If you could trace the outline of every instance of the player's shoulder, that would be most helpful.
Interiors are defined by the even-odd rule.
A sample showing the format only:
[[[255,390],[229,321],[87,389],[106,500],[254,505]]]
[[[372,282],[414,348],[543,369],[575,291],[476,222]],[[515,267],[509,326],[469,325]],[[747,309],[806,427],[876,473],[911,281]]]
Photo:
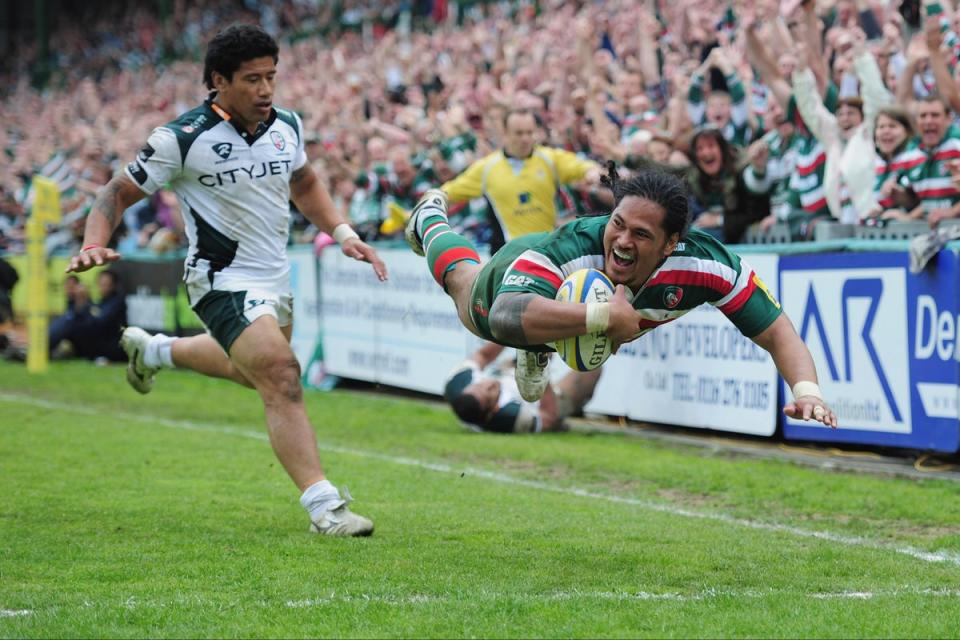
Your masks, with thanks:
[[[299,115],[293,110],[281,107],[275,107],[276,118],[278,122],[282,123],[290,127],[296,135],[298,145],[302,138],[302,121]]]
[[[172,135],[177,141],[182,158],[186,157],[187,152],[198,138],[221,122],[223,118],[210,108],[208,103],[204,102],[198,106],[182,114],[173,120],[159,127],[154,131],[154,135]]]
[[[181,114],[174,119],[164,124],[162,128],[171,131],[179,137],[195,138],[223,120],[212,108],[205,102]]]
[[[679,242],[672,255],[678,257],[688,257],[717,262],[733,267],[738,261],[738,256],[715,237],[698,229],[691,228],[684,239]]]

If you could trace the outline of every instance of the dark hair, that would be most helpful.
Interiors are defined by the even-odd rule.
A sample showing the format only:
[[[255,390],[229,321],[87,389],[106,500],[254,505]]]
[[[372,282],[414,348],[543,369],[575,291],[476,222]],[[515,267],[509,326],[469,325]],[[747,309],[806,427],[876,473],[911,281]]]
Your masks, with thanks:
[[[876,118],[873,125],[876,126],[876,121],[881,115],[899,123],[905,128],[907,135],[902,146],[906,144],[912,138],[916,135],[916,127],[910,113],[905,109],[899,106],[893,105],[889,105],[879,109],[876,114]]]
[[[208,44],[204,64],[203,80],[208,89],[214,89],[213,72],[219,73],[230,81],[234,73],[244,62],[257,58],[269,56],[273,58],[275,64],[278,60],[278,46],[275,40],[260,27],[252,25],[233,25],[216,34]]]
[[[838,100],[837,105],[837,111],[842,106],[849,106],[859,111],[862,117],[864,114],[863,105],[863,101],[860,97],[850,96]]]
[[[668,236],[677,233],[681,239],[685,237],[690,223],[690,217],[687,186],[683,181],[671,174],[656,170],[642,171],[627,179],[620,180],[615,162],[607,161],[607,174],[601,178],[601,183],[612,189],[616,208],[624,197],[633,196],[651,201],[662,207],[665,211],[662,227]]]
[[[450,404],[454,412],[461,421],[479,426],[482,425],[486,417],[479,401],[475,396],[467,393],[461,393],[450,399]]]

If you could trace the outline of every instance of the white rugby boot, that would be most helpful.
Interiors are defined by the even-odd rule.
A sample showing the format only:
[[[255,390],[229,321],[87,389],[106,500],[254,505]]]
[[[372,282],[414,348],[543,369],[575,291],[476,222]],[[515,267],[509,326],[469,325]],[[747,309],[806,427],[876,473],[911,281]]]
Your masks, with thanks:
[[[346,487],[340,488],[341,500],[335,502],[333,508],[323,512],[317,520],[312,520],[310,527],[310,532],[325,535],[345,537],[352,536],[371,536],[374,529],[374,523],[369,519],[352,512],[347,506],[352,502],[352,498]]]
[[[515,371],[515,378],[521,397],[528,402],[538,401],[544,393],[549,382],[549,376],[547,370],[550,353],[532,352],[517,348],[517,361]]]
[[[404,235],[406,242],[415,253],[421,256],[425,255],[423,244],[418,229],[418,222],[421,216],[439,210],[446,219],[447,211],[447,196],[441,189],[429,189],[422,197],[414,208],[405,226]]]
[[[147,367],[144,363],[143,356],[151,337],[146,331],[137,327],[126,327],[123,332],[120,341],[121,346],[128,357],[128,366],[126,372],[126,378],[131,387],[141,394],[146,394],[151,391],[158,368]]]

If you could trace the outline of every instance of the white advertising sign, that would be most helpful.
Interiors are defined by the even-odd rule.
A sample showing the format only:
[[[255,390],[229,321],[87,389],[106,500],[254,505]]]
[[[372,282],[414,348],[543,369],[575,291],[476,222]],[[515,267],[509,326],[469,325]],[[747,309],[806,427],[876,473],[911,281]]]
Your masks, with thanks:
[[[321,310],[325,367],[327,373],[441,395],[448,373],[479,346],[480,341],[461,326],[454,304],[433,279],[428,270],[425,260],[406,249],[385,249],[378,252],[389,268],[389,281],[382,283],[378,281],[369,265],[344,257],[340,251],[326,250],[321,257]]]
[[[312,360],[320,339],[321,331],[319,288],[317,273],[318,265],[311,247],[288,247],[288,257],[290,265],[290,280],[293,297],[294,319],[291,346],[303,371],[307,370]]]
[[[888,268],[783,270],[782,287],[792,293],[783,304],[814,357],[824,396],[836,413],[843,429],[904,433],[911,433],[910,368],[907,324],[908,314],[905,270],[899,266]],[[790,423],[810,427],[823,425],[791,421]],[[933,393],[933,385],[928,385],[927,396]],[[955,404],[943,411],[955,411]]]
[[[634,342],[624,345],[604,366],[604,372],[588,411],[616,415],[625,415],[635,420],[768,436],[774,433],[777,421],[777,371],[770,355],[743,335],[720,311],[706,304],[669,324],[658,327]],[[776,255],[749,254],[745,260],[765,282],[773,294],[777,295],[778,259]]]

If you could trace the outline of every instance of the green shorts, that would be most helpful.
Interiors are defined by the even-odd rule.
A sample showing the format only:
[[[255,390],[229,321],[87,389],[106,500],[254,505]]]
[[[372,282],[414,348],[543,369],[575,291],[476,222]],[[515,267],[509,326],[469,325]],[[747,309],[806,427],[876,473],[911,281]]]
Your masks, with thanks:
[[[231,291],[209,290],[193,305],[193,309],[210,333],[228,354],[233,343],[252,322],[263,315],[273,315],[281,327],[289,326],[292,322],[293,298],[291,294],[278,294],[262,290],[252,289],[245,291]]]
[[[533,234],[506,244],[483,265],[471,289],[470,316],[481,337],[501,345],[539,352],[550,352],[555,350],[544,345],[535,346],[510,344],[494,338],[489,323],[489,312],[499,292],[505,276],[516,259],[538,240],[541,234]]]

